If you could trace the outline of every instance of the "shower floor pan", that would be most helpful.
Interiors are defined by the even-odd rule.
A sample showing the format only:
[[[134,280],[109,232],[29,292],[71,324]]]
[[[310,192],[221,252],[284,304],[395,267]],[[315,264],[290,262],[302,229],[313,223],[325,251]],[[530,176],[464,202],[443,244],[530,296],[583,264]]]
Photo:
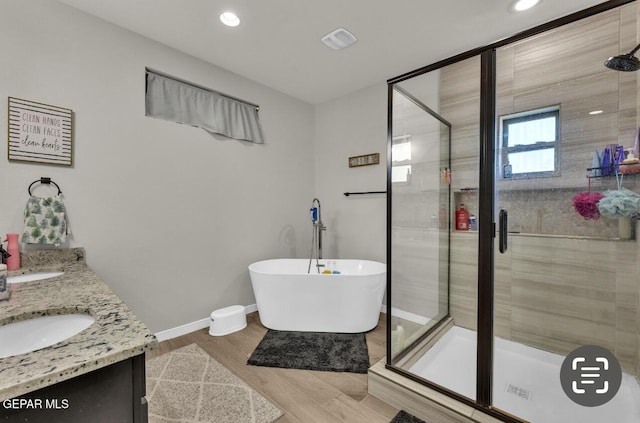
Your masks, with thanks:
[[[560,368],[564,359],[563,356],[495,337],[493,396],[493,403],[497,407],[532,423],[599,423],[603,422],[632,423],[640,422],[640,387],[634,376],[623,373],[622,384],[616,396],[606,404],[598,407],[586,407],[576,404],[566,396],[560,384]],[[412,373],[471,398],[475,398],[476,350],[476,332],[466,329],[454,326],[422,357],[409,369]]]

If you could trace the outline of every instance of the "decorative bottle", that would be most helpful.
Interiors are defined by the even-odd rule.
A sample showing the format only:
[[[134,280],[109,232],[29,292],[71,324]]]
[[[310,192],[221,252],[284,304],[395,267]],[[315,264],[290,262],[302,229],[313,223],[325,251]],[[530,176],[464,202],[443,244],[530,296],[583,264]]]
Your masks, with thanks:
[[[7,247],[7,251],[11,256],[6,259],[7,271],[16,270],[20,269],[20,262],[19,239],[19,233],[9,233],[6,240],[4,240],[8,242]]]

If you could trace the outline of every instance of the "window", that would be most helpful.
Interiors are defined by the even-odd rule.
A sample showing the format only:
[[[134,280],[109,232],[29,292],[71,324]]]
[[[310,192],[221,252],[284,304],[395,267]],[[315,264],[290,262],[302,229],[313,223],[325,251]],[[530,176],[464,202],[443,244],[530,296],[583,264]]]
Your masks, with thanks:
[[[502,178],[523,178],[558,175],[558,154],[560,135],[560,122],[559,105],[500,117],[500,125],[502,144]]]
[[[392,183],[404,182],[408,182],[411,174],[411,146],[410,135],[399,136],[393,137],[392,150]]]

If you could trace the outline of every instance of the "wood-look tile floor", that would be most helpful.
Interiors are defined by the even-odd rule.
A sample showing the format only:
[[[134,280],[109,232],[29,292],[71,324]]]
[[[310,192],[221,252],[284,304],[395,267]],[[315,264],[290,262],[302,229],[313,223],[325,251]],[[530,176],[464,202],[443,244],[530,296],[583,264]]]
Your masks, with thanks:
[[[400,411],[367,393],[367,374],[324,372],[251,366],[247,364],[247,360],[268,330],[261,325],[257,312],[247,316],[248,326],[241,331],[221,337],[213,337],[208,334],[208,328],[159,343],[158,348],[147,353],[147,358],[150,359],[192,343],[197,344],[223,365],[284,411],[284,415],[276,422],[281,423],[309,423],[314,422],[343,423],[387,423]],[[385,355],[385,325],[384,315],[383,314],[377,327],[366,334],[371,366]]]

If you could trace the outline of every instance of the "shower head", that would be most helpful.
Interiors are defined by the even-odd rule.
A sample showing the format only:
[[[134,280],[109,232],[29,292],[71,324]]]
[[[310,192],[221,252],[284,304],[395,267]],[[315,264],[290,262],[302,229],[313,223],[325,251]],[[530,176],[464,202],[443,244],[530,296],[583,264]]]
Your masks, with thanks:
[[[636,71],[640,69],[640,60],[634,56],[635,52],[640,48],[640,45],[638,45],[630,52],[628,54],[611,57],[604,63],[606,67],[614,70],[627,72]]]

